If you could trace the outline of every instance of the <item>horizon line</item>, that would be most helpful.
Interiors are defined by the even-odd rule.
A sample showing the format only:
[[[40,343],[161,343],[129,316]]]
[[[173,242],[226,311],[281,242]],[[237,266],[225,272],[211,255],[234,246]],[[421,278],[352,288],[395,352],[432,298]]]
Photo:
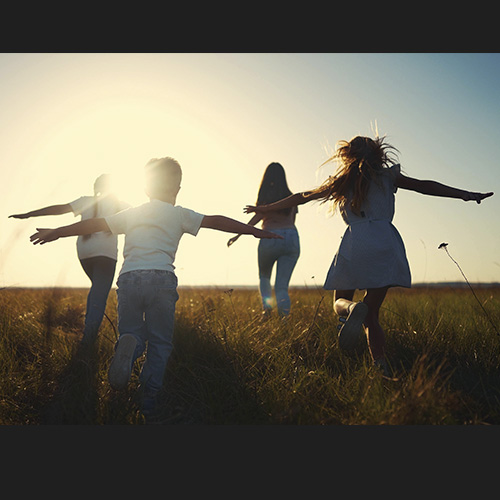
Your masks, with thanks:
[[[197,288],[229,290],[234,289],[254,289],[258,290],[258,284],[252,285],[213,285],[209,284],[199,285],[186,285],[181,284],[176,287],[179,289],[184,289]],[[7,289],[73,289],[78,290],[83,289],[87,290],[91,286],[62,286],[54,285],[50,286],[9,285],[0,287],[0,291]],[[437,287],[468,287],[467,283],[460,281],[442,281],[438,282],[417,282],[412,284],[410,288]],[[471,286],[481,287],[485,288],[492,287],[500,287],[500,282],[495,281],[491,282],[470,282]],[[301,290],[308,289],[315,290],[319,289],[324,290],[321,286],[301,285],[289,285],[289,291],[294,289]],[[117,289],[115,285],[110,289]],[[393,288],[403,288],[401,287],[390,287]]]

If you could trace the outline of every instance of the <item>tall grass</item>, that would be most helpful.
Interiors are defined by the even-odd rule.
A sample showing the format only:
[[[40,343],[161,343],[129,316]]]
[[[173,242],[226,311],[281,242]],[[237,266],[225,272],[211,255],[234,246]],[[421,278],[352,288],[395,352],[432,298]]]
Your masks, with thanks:
[[[372,366],[365,340],[352,355],[341,351],[337,344],[337,318],[333,313],[331,292],[315,289],[291,289],[292,313],[286,322],[273,315],[268,321],[261,319],[258,290],[228,290],[213,288],[181,288],[177,310],[173,352],[167,368],[161,402],[161,419],[164,424],[260,424],[329,425],[500,424],[500,340],[467,288],[423,288],[390,290],[381,312],[381,321],[386,331],[388,359],[393,373],[393,378],[385,378]],[[74,289],[33,290],[3,289],[0,294],[0,424],[141,424],[145,421],[138,410],[137,389],[141,359],[137,362],[128,388],[121,392],[112,391],[107,382],[107,370],[114,346],[116,319],[116,295],[111,292],[103,323],[95,349],[83,352],[79,348],[87,290]],[[498,325],[500,313],[500,288],[476,289],[476,294],[493,322]]]

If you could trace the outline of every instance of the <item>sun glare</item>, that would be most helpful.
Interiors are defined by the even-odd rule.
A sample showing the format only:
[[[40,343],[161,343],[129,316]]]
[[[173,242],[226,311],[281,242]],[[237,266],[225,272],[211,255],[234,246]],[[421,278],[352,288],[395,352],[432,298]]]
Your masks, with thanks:
[[[133,206],[143,203],[147,200],[144,190],[144,181],[141,170],[136,171],[130,170],[125,172],[121,171],[119,175],[115,173],[112,174],[113,178],[113,192],[117,197]]]

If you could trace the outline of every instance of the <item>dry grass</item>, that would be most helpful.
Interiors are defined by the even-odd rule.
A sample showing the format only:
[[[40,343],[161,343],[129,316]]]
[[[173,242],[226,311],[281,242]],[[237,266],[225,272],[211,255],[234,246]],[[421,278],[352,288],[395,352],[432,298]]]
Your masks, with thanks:
[[[261,321],[259,297],[256,290],[226,290],[214,288],[181,288],[176,314],[175,347],[167,369],[162,401],[162,416],[164,424],[419,425],[500,424],[500,339],[468,290],[460,288],[417,288],[409,290],[394,289],[389,292],[380,318],[386,331],[388,356],[394,375],[393,379],[383,378],[371,363],[364,341],[353,355],[342,352],[337,345],[337,317],[332,313],[331,293],[316,289],[291,289],[292,314],[286,323],[276,317]],[[138,408],[136,391],[141,360],[137,363],[128,389],[119,394],[110,390],[106,376],[115,338],[116,296],[111,293],[97,346],[93,351],[81,352],[77,347],[82,328],[87,289],[3,289],[0,293],[0,424],[144,424]],[[500,288],[476,289],[477,296],[495,324],[500,324]]]

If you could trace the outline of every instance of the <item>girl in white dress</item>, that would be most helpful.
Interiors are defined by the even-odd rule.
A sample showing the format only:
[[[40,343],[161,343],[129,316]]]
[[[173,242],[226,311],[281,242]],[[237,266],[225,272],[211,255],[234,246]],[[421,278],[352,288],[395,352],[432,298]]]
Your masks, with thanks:
[[[262,214],[269,210],[282,209],[299,205],[315,200],[333,201],[333,211],[338,209],[347,227],[340,245],[329,270],[324,285],[325,290],[334,290],[334,310],[344,321],[339,333],[339,347],[349,350],[353,349],[365,330],[372,359],[387,375],[384,332],[379,322],[379,311],[389,288],[394,286],[411,287],[411,277],[403,240],[392,223],[395,201],[395,193],[398,188],[415,191],[422,194],[480,202],[494,193],[471,192],[444,185],[434,181],[420,180],[403,175],[395,159],[395,148],[384,142],[384,138],[372,138],[357,136],[349,141],[339,141],[334,155],[326,162],[335,161],[339,164],[337,172],[316,189],[294,194],[278,202],[267,205],[245,207],[244,212]],[[362,302],[352,302],[356,289],[367,290]]]

